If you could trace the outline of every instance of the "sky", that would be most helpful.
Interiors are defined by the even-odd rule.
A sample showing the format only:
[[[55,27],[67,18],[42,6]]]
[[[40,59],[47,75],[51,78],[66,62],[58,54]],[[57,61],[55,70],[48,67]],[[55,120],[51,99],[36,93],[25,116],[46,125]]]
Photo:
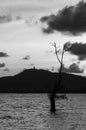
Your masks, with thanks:
[[[59,65],[59,63],[54,53],[54,47],[49,43],[53,43],[56,42],[58,47],[61,49],[64,44],[64,43],[69,42],[74,43],[74,47],[73,45],[70,51],[70,53],[66,52],[64,56],[64,69],[67,73],[70,70],[71,73],[76,73],[81,75],[86,75],[86,61],[84,56],[86,56],[85,53],[83,54],[73,52],[75,48],[77,52],[77,45],[78,43],[78,48],[85,48],[83,44],[83,47],[82,44],[86,42],[86,34],[84,29],[82,30],[82,29],[77,31],[77,29],[71,31],[71,35],[68,33],[63,33],[66,32],[58,28],[58,27],[53,25],[48,22],[50,19],[52,14],[54,14],[56,18],[58,18],[56,14],[66,6],[74,6],[80,1],[78,0],[48,0],[0,0],[0,77],[11,75],[14,75],[24,70],[25,69],[33,68],[34,66],[39,69],[47,69],[51,71],[58,71]],[[44,29],[48,27],[49,26],[52,32],[46,33]],[[48,20],[44,20],[44,23],[42,17],[43,19],[46,15]],[[84,32],[85,33],[81,34],[81,31]],[[61,52],[60,51],[59,56],[61,56]],[[68,11],[70,11],[69,9],[68,7]],[[71,30],[67,30],[68,32]],[[54,29],[55,31],[52,30]]]

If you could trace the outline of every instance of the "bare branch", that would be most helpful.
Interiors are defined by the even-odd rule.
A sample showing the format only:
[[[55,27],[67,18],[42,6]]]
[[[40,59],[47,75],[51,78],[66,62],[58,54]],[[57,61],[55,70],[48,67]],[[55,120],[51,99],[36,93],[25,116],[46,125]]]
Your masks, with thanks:
[[[62,53],[61,62],[63,65],[63,60],[64,52],[66,51],[62,50]]]
[[[54,43],[50,43],[52,47],[53,46],[54,47],[56,56],[60,64],[63,64],[63,57],[65,52],[71,47],[71,43],[70,42],[66,42],[63,47],[61,57],[61,59],[60,59],[58,54],[59,52],[59,48],[57,47],[55,41]]]
[[[55,52],[57,58],[60,64],[61,64],[61,61],[60,60],[57,52]]]
[[[55,42],[51,45],[54,46],[55,50],[55,53],[58,60],[61,65],[61,61],[58,55],[59,50],[58,50]]]

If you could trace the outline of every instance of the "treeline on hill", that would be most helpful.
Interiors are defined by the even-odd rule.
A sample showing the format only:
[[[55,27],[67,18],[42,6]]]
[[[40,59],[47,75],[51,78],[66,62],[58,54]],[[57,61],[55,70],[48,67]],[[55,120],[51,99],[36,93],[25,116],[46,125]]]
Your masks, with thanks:
[[[4,77],[0,78],[0,93],[47,93],[52,92],[53,89],[55,85],[55,82],[58,82],[58,73],[53,73],[49,71],[40,69],[39,70],[37,69],[28,69],[14,76]],[[86,93],[86,78],[84,77],[78,76],[71,74],[62,73],[62,85],[63,85],[65,89],[64,89],[60,92],[71,93]]]

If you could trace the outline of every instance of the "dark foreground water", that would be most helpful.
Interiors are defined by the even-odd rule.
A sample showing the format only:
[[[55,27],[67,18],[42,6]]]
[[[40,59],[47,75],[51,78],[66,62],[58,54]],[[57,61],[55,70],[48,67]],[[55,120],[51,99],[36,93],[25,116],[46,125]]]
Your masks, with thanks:
[[[0,130],[86,130],[86,94],[68,94],[68,101],[66,100],[60,100],[56,101],[56,105],[57,109],[56,114],[50,114],[49,109],[49,100],[47,96],[47,94],[0,94]]]

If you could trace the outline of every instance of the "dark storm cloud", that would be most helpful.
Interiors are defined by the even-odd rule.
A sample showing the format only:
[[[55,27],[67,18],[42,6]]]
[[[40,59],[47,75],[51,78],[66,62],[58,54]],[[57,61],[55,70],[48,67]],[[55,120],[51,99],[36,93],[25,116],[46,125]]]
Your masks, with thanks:
[[[9,55],[8,54],[4,52],[0,52],[0,57],[9,57]]]
[[[1,68],[5,67],[5,63],[0,63],[0,68]]]
[[[83,44],[82,42],[79,43],[75,42],[75,44],[74,42],[68,50],[69,53],[70,51],[70,53],[75,55],[79,57],[77,58],[80,60],[85,60],[86,58],[86,43]]]
[[[26,56],[21,59],[25,60],[30,60],[30,55],[26,55]]]
[[[68,67],[70,68],[66,68],[64,65],[62,70],[63,72],[76,73],[83,73],[85,71],[83,69],[79,68],[79,66],[75,63],[72,64]]]
[[[61,10],[55,15],[45,16],[40,19],[42,23],[43,22],[47,22],[45,23],[49,26],[48,27],[43,29],[43,32],[48,33],[52,33],[54,31],[58,31],[63,32],[67,34],[68,33],[74,35],[80,35],[82,33],[86,32],[86,2],[82,1],[80,1],[77,5],[73,6],[69,6],[69,7],[67,6]]]

